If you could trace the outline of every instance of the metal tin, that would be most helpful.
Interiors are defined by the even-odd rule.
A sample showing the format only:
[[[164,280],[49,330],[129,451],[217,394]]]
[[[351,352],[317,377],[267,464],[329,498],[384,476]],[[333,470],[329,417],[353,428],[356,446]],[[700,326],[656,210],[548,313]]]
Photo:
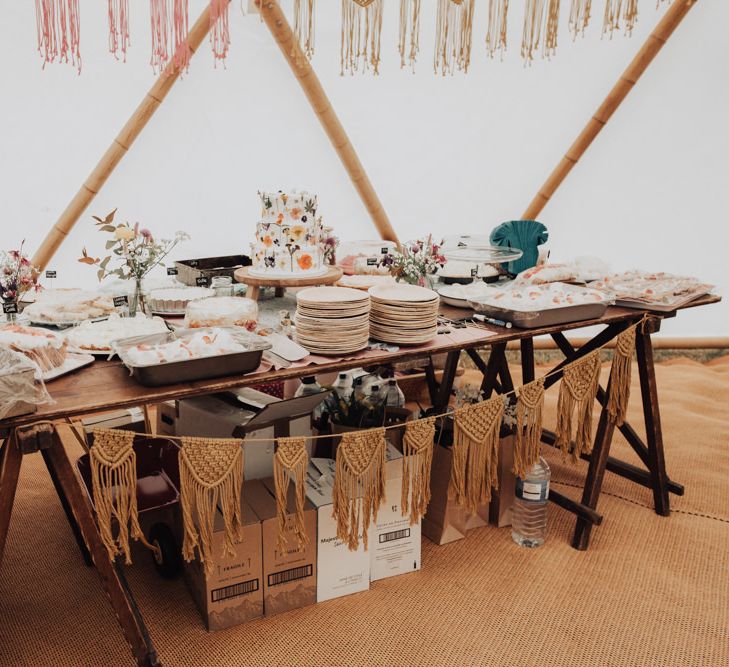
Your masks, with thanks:
[[[608,302],[583,304],[558,308],[533,311],[520,311],[500,308],[469,299],[468,304],[477,312],[481,313],[490,318],[511,322],[514,326],[527,329],[531,329],[558,325],[587,320],[598,319],[603,316],[608,306]]]

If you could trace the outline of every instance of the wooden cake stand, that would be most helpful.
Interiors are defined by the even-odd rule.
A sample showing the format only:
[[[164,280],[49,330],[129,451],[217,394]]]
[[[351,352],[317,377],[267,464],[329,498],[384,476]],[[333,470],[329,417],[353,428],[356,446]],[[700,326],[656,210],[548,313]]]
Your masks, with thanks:
[[[237,282],[242,283],[248,286],[247,297],[257,301],[260,295],[260,288],[266,286],[275,288],[275,297],[282,297],[286,287],[300,287],[324,285],[332,285],[342,277],[343,273],[341,267],[329,266],[325,274],[314,276],[305,276],[285,278],[279,278],[250,275],[250,267],[239,268],[233,273]]]

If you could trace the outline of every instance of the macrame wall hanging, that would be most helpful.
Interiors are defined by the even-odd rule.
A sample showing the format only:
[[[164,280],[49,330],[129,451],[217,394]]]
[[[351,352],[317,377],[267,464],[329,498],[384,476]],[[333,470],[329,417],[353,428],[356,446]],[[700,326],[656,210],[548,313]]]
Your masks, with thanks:
[[[286,550],[287,544],[286,527],[288,510],[287,501],[289,482],[293,480],[295,491],[295,516],[292,529],[298,550],[302,548],[309,542],[304,523],[305,489],[305,478],[308,462],[305,437],[293,437],[291,438],[278,438],[274,458],[274,482],[277,507],[278,527],[278,549],[282,552]]]
[[[605,0],[605,7],[603,27],[602,33],[612,38],[615,31],[619,31],[624,23],[624,29],[626,36],[631,36],[634,27],[637,22],[638,16],[638,0]]]
[[[224,62],[227,57],[230,45],[229,14],[229,8],[230,0],[210,0],[210,42],[215,63],[222,61]]]
[[[420,10],[421,0],[400,0],[400,15],[398,49],[400,54],[401,62],[401,69],[407,65],[411,67],[413,71],[419,51],[420,15]]]
[[[530,64],[541,47],[542,57],[549,58],[556,53],[560,4],[560,0],[526,0],[521,52],[523,58],[526,64]]]
[[[130,42],[129,23],[129,0],[108,0],[109,47],[109,50],[117,60],[121,56],[126,63],[126,56],[128,47]]]
[[[572,0],[571,4],[569,22],[569,27],[574,39],[580,36],[584,36],[585,30],[589,24],[591,16],[591,10],[592,0]]]
[[[590,452],[592,445],[592,422],[593,406],[599,382],[600,368],[599,350],[596,350],[582,359],[567,366],[564,370],[558,397],[556,434],[555,446],[561,449],[564,456],[569,453],[572,441],[573,423],[573,413],[577,412],[576,432],[571,453],[573,463],[577,462],[581,454]]]
[[[155,550],[145,539],[138,520],[136,489],[137,480],[136,471],[136,456],[133,449],[134,431],[94,429],[94,441],[89,453],[91,467],[92,489],[100,536],[112,562],[118,556],[124,556],[126,565],[131,564],[129,536],[140,541],[148,548]],[[114,538],[112,525],[115,518],[118,525],[118,536]]]
[[[383,8],[384,0],[342,0],[342,23],[340,56],[341,62],[341,75],[347,70],[352,74],[359,69],[361,60],[362,66],[362,71],[372,68],[374,74],[378,74],[379,70]]]
[[[498,51],[502,59],[507,47],[507,21],[509,5],[509,0],[489,0],[488,11],[489,11],[488,22],[488,27],[486,37],[486,46],[489,57],[493,58]]]
[[[434,71],[443,75],[453,74],[455,68],[466,73],[470,64],[472,42],[474,7],[475,0],[438,0],[436,24],[436,40],[434,62]]]
[[[179,457],[180,479],[180,502],[182,510],[184,534],[182,552],[183,558],[188,562],[194,560],[196,547],[206,572],[211,572],[214,565],[213,542],[213,530],[216,508],[219,503],[224,522],[225,536],[223,547],[223,556],[235,556],[235,543],[241,542],[242,536],[241,511],[241,496],[244,473],[244,465],[242,441],[235,439],[215,439],[188,437],[183,439]]]
[[[150,63],[155,73],[161,72],[167,63],[169,56],[169,39],[170,25],[167,0],[150,0],[150,17],[152,38]]]
[[[311,59],[314,53],[315,23],[315,0],[294,0],[294,35],[296,40],[299,44],[307,59]]]
[[[514,452],[514,463],[513,472],[519,477],[524,479],[529,468],[538,461],[542,432],[544,395],[545,396],[544,379],[541,378],[517,388],[517,414],[516,437]]]
[[[637,327],[633,326],[617,336],[609,381],[608,412],[618,427],[624,424],[629,399],[633,351],[634,351]]]
[[[344,433],[338,447],[336,457],[336,469],[333,492],[333,515],[337,523],[337,537],[349,546],[349,550],[356,550],[359,545],[359,535],[361,531],[364,548],[368,548],[368,528],[371,521],[376,520],[379,507],[384,500],[385,490],[385,455],[386,445],[384,428]]]
[[[82,64],[80,52],[80,19],[79,0],[36,0],[35,4],[36,14],[37,40],[37,49],[43,61],[43,65],[57,61],[72,64],[80,74]]]
[[[455,411],[454,426],[453,456],[449,494],[459,506],[464,506],[470,514],[476,513],[477,505],[491,501],[491,486],[498,488],[498,457],[500,430],[504,411],[504,404],[502,396],[496,396],[488,400],[472,405],[468,405]]]
[[[401,507],[403,516],[409,515],[411,525],[417,523],[426,512],[430,499],[430,478],[433,455],[435,428],[435,417],[423,419],[406,423],[403,439],[403,466]]]

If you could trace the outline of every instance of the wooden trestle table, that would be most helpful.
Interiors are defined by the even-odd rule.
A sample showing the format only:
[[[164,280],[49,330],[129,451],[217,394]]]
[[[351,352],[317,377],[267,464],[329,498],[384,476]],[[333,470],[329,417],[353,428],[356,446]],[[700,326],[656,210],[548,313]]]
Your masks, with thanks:
[[[68,422],[74,417],[134,406],[144,406],[268,382],[348,369],[362,365],[362,359],[333,359],[321,365],[285,369],[156,388],[144,388],[133,380],[119,361],[102,361],[50,383],[48,388],[55,402],[30,415],[0,421],[0,436],[5,438],[0,454],[0,567],[2,560],[23,455],[40,451],[73,533],[87,564],[95,568],[138,665],[161,665],[141,614],[128,587],[121,562],[111,562],[100,538],[90,502],[53,422]],[[601,387],[596,398],[602,407],[592,453],[588,456],[589,466],[580,503],[551,490],[549,499],[578,517],[572,544],[581,551],[588,547],[591,527],[602,522],[597,506],[606,469],[653,490],[655,512],[666,517],[670,512],[670,494],[683,495],[683,486],[670,479],[666,471],[651,335],[659,330],[661,319],[677,315],[673,312],[652,315],[639,327],[636,339],[636,354],[646,432],[645,443],[627,422],[619,428],[646,468],[641,468],[609,456],[611,441],[616,425],[606,411],[606,390]],[[427,355],[446,353],[446,361],[439,384],[431,362],[426,369],[426,378],[433,405],[440,411],[448,404],[461,353],[465,352],[483,374],[482,388],[489,394],[514,389],[505,354],[509,341],[520,341],[523,383],[534,380],[534,336],[551,335],[565,356],[544,383],[547,388],[560,380],[560,368],[604,345],[647,314],[644,310],[610,307],[601,319],[538,329],[507,329],[495,327],[467,344],[445,343],[427,351]],[[407,361],[424,356],[422,351],[403,349],[366,361],[377,365]],[[564,332],[590,326],[603,327],[579,349],[574,349]],[[707,295],[690,303],[684,309],[716,303],[721,298]],[[462,317],[466,311],[444,308],[444,315],[454,319]],[[544,429],[542,441],[554,445],[554,433]],[[488,359],[484,359],[479,351],[489,349]]]

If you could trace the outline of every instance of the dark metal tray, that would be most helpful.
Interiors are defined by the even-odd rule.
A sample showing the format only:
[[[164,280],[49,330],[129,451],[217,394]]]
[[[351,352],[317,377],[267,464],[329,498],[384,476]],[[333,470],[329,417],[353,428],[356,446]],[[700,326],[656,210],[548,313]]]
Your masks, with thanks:
[[[224,328],[241,344],[246,347],[246,351],[210,357],[142,366],[131,363],[125,353],[128,348],[141,343],[158,344],[172,341],[176,339],[189,337],[193,334],[213,330],[209,329],[182,329],[172,332],[130,338],[114,342],[114,348],[120,359],[130,370],[133,377],[142,385],[151,387],[190,382],[233,375],[242,375],[256,370],[260,364],[263,352],[271,348],[271,344],[260,337],[235,327]]]
[[[609,304],[607,302],[601,303],[593,303],[550,309],[545,309],[537,311],[520,311],[500,308],[469,300],[469,305],[477,311],[490,318],[510,322],[517,327],[528,329],[538,328],[594,319],[598,319],[603,316]]]

